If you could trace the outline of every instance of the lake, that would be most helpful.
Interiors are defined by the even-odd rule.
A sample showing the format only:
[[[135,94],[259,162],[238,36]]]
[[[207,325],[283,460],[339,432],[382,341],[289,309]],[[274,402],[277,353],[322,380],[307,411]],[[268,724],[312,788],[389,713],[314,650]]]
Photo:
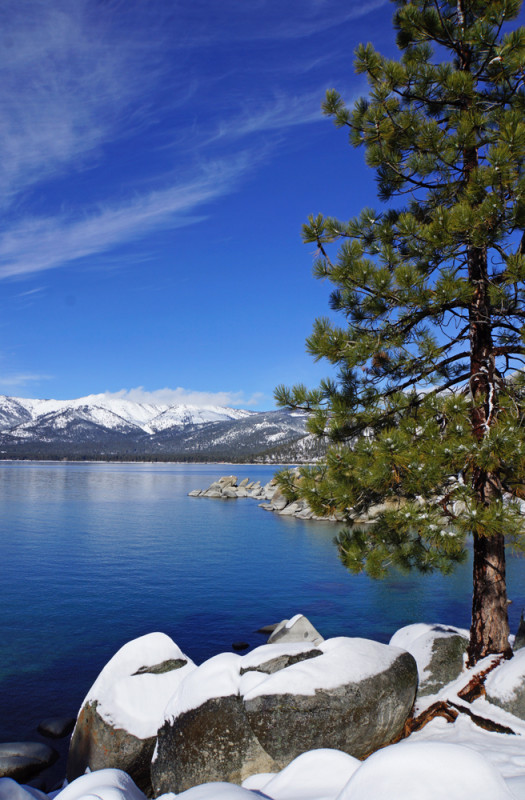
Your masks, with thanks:
[[[339,563],[333,538],[338,528],[332,524],[297,520],[266,512],[253,499],[219,500],[187,497],[189,490],[206,487],[220,475],[233,474],[267,483],[276,468],[267,466],[2,462],[0,468],[2,582],[0,586],[0,742],[33,738],[37,723],[48,716],[75,715],[96,674],[123,643],[151,631],[164,631],[197,663],[241,640],[255,647],[266,640],[256,629],[300,612],[305,614],[325,637],[338,635],[363,636],[386,642],[398,627],[418,621],[450,623],[468,628],[470,619],[471,565],[463,565],[451,576],[395,576],[382,582],[351,574]],[[515,632],[525,600],[525,576],[522,559],[510,558],[508,568],[511,627]]]

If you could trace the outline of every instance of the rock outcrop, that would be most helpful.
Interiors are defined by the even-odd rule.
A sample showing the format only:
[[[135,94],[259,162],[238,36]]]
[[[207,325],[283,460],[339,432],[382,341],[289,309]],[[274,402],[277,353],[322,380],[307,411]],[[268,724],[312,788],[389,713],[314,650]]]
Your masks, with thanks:
[[[325,641],[319,635],[316,642],[287,642],[263,645],[245,656],[222,654],[202,664],[182,682],[166,709],[166,719],[160,730],[152,766],[152,785],[156,796],[169,792],[178,793],[193,786],[210,781],[227,781],[238,783],[257,772],[271,772],[281,769],[302,753],[315,748],[335,748],[360,758],[392,741],[400,732],[411,710],[417,687],[417,669],[413,657],[400,649],[365,640],[342,637]]]
[[[251,482],[247,477],[239,482],[236,476],[223,476],[211,484],[207,489],[201,490],[194,490],[188,493],[190,497],[201,497],[227,499],[243,498],[248,497],[260,500],[271,500],[276,490],[277,484],[274,478],[263,486],[260,481]]]
[[[68,760],[67,777],[70,781],[83,774],[87,767],[92,771],[108,768],[116,768],[125,771],[146,794],[151,794],[150,765],[156,741],[157,731],[164,720],[164,708],[184,678],[196,668],[193,662],[185,656],[169,637],[160,633],[153,633],[130,642],[123,646],[106,665],[91,688],[81,707],[71,741]]]
[[[196,489],[189,492],[189,496],[222,499],[250,498],[265,502],[259,502],[260,508],[277,513],[282,516],[293,516],[300,519],[322,521],[339,522],[343,519],[339,515],[323,516],[316,515],[310,508],[305,500],[291,501],[285,497],[274,478],[262,487],[260,481],[252,482],[247,478],[238,483],[236,476],[224,476],[213,482],[207,489],[201,490]]]

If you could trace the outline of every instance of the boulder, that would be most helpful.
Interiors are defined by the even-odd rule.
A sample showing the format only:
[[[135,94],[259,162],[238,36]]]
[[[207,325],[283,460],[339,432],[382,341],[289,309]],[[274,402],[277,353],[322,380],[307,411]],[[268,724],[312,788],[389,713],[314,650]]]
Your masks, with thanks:
[[[411,710],[417,686],[417,669],[413,657],[399,649],[360,639],[337,638],[325,641],[320,637],[320,643],[287,641],[261,646],[245,656],[224,653],[206,662],[187,676],[166,708],[166,720],[159,733],[152,769],[152,783],[155,796],[170,792],[179,793],[196,785],[212,781],[241,782],[254,773],[279,771],[303,752],[320,748],[337,749],[359,758],[392,741],[400,732]]]
[[[511,660],[504,662],[493,670],[485,680],[486,699],[521,719],[525,720],[525,647],[516,652]]]
[[[271,500],[272,509],[277,511],[281,511],[288,505],[290,501],[286,498],[281,489],[276,488],[272,495]]]
[[[297,614],[291,620],[286,619],[282,621],[275,627],[268,640],[269,644],[281,642],[304,642],[308,641],[316,644],[322,642],[323,638],[320,634],[305,616]]]
[[[37,730],[41,735],[49,738],[58,739],[63,738],[71,733],[75,725],[75,717],[57,717],[44,720],[38,725]]]
[[[434,694],[449,683],[459,677],[464,667],[465,656],[469,640],[469,634],[467,630],[445,625],[417,623],[405,627],[396,632],[390,641],[390,645],[402,648],[412,654],[417,663],[419,678],[418,697]]]
[[[13,743],[0,743],[0,778],[10,778],[21,783],[29,780],[57,761],[59,755],[54,749],[45,744],[36,742],[17,742]]]
[[[108,768],[120,769],[129,774],[140,789],[147,794],[151,791],[149,768],[155,745],[157,731],[164,720],[164,708],[182,680],[196,668],[192,661],[186,657],[169,637],[161,633],[153,633],[130,642],[122,647],[104,668],[91,688],[81,707],[71,741],[66,776],[70,782],[84,773],[87,767],[92,771]]]

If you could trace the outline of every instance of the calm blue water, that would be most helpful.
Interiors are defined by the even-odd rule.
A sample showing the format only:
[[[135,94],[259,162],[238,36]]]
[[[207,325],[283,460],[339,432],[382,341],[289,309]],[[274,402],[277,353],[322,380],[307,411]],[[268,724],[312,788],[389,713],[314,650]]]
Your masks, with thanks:
[[[459,568],[453,576],[399,576],[382,583],[348,573],[339,562],[333,542],[334,525],[283,518],[260,509],[255,501],[247,499],[224,501],[186,497],[190,489],[207,487],[218,476],[231,473],[267,482],[273,473],[273,467],[199,465],[0,463],[0,538],[2,578],[0,588],[0,741],[31,737],[38,722],[48,716],[74,714],[100,669],[123,643],[145,633],[160,630],[170,635],[197,663],[243,639],[253,647],[266,641],[256,630],[261,626],[301,612],[307,615],[325,637],[337,635],[365,636],[386,642],[399,626],[418,621],[439,621],[469,627],[471,581],[470,564]],[[525,602],[524,561],[512,558],[509,565],[510,616],[514,630]]]

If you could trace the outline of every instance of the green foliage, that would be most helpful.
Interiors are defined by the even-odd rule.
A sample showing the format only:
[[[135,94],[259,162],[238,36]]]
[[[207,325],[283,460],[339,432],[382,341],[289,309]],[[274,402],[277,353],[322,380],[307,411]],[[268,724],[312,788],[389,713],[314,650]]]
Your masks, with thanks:
[[[375,171],[382,211],[366,208],[348,222],[318,215],[303,225],[303,239],[318,248],[313,275],[334,285],[329,306],[342,320],[338,326],[333,317],[317,319],[306,347],[315,360],[325,359],[337,369],[337,379],[324,381],[318,389],[278,387],[277,404],[310,411],[309,431],[329,437],[333,443],[325,463],[304,469],[295,485],[289,472],[278,479],[289,496],[305,498],[317,514],[343,513],[349,526],[337,539],[341,558],[350,569],[380,577],[390,568],[448,571],[464,557],[466,536],[474,533],[489,537],[501,532],[512,545],[523,548],[525,524],[518,500],[525,496],[524,378],[525,270],[525,28],[503,33],[504,24],[517,17],[521,4],[515,0],[394,0],[399,60],[386,59],[369,43],[356,48],[355,71],[367,77],[370,92],[349,108],[335,90],[328,91],[322,108],[338,127],[346,127],[353,147],[364,147],[367,164]],[[362,530],[358,520],[375,508],[374,524]]]

